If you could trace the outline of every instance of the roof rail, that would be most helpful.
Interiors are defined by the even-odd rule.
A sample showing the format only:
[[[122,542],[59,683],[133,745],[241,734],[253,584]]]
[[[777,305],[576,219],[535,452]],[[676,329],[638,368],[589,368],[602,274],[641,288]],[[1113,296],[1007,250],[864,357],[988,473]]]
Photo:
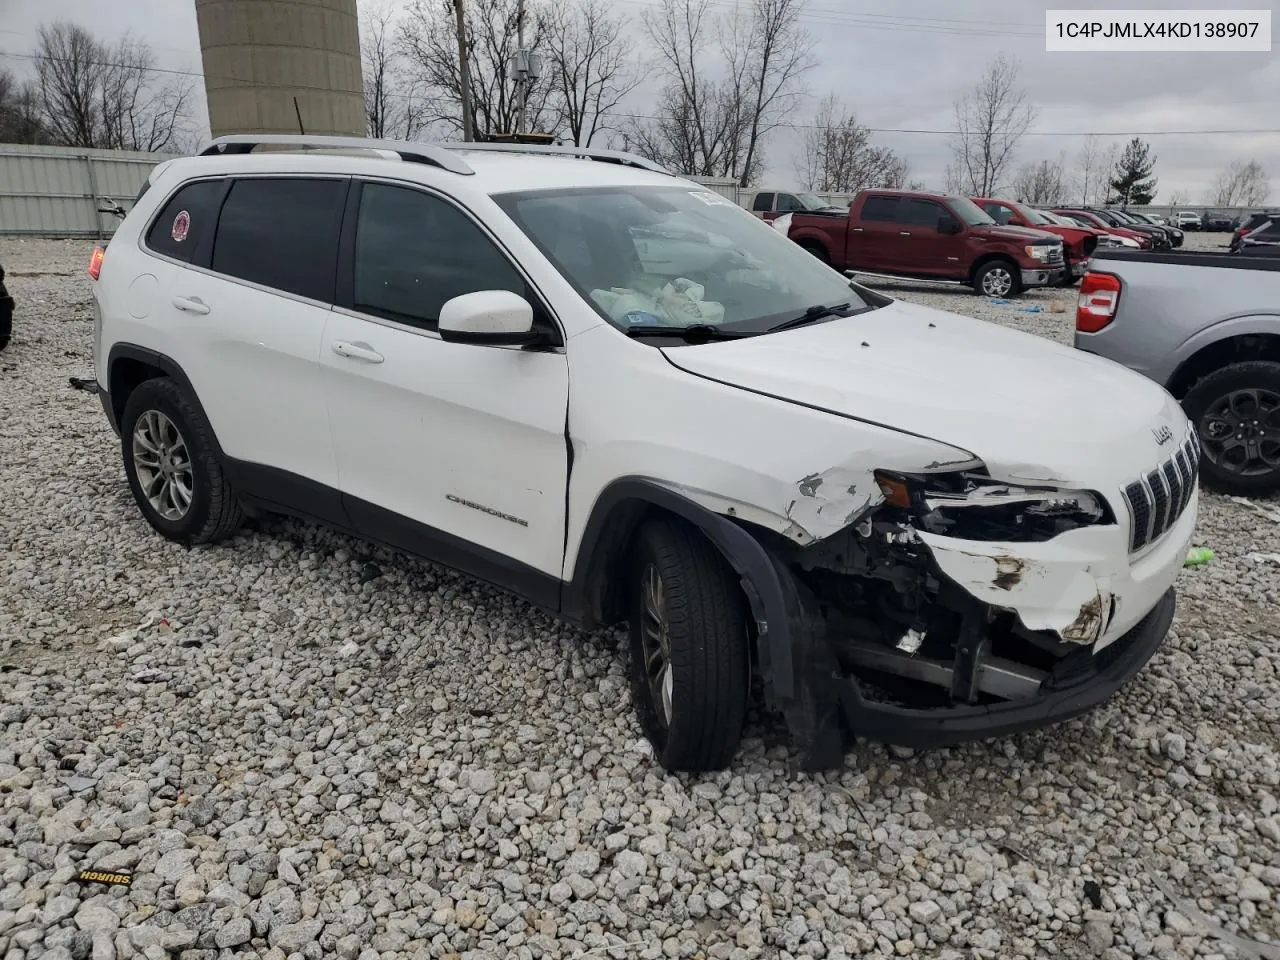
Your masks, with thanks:
[[[533,144],[478,142],[450,142],[440,145],[448,149],[459,151],[476,151],[559,156],[573,156],[634,167],[660,173],[671,174],[670,170],[657,163],[632,153],[614,150],[566,145],[562,146]]]
[[[216,138],[201,152],[199,156],[249,154],[258,146],[292,147],[300,150],[319,149],[360,150],[382,151],[396,154],[402,161],[426,164],[462,175],[472,175],[475,171],[451,151],[437,144],[329,135],[253,134],[237,134]]]

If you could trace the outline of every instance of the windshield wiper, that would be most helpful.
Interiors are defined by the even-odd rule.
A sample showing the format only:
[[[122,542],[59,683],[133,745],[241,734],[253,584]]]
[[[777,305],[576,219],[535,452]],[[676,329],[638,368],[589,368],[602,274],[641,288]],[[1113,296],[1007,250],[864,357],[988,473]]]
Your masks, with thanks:
[[[775,332],[800,326],[830,317],[839,316],[845,316],[851,305],[850,301],[833,305],[818,304],[807,308],[803,314],[780,323],[769,328],[768,332]]]
[[[729,340],[753,335],[746,332],[725,330],[710,324],[693,324],[684,326],[640,325],[629,326],[625,330],[626,335],[634,338],[657,337],[679,338],[691,343],[721,340]]]

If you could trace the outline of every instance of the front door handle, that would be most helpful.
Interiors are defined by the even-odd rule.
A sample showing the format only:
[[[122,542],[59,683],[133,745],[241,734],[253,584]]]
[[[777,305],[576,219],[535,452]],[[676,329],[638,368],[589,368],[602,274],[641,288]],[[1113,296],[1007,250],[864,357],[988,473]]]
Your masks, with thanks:
[[[904,231],[900,231],[900,235],[903,236],[911,236],[910,232]]]
[[[384,356],[372,349],[368,344],[360,343],[353,343],[342,341],[332,342],[332,349],[335,354],[346,358],[359,360],[370,363],[376,364],[384,362]]]
[[[173,306],[177,309],[184,312],[200,315],[206,315],[210,313],[210,307],[197,297],[175,297],[172,302]]]

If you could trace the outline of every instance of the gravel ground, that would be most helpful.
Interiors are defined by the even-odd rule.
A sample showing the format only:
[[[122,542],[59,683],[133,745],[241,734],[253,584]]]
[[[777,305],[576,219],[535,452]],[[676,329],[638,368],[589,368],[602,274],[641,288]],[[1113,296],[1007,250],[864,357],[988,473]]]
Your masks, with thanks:
[[[1280,943],[1280,566],[1255,555],[1280,553],[1280,504],[1204,497],[1198,541],[1218,551],[1213,564],[1181,574],[1179,619],[1165,648],[1131,686],[1090,716],[1029,736],[920,754],[861,746],[838,775],[793,776],[779,727],[753,718],[741,758],[727,774],[695,779],[665,775],[654,763],[632,716],[617,635],[582,635],[473,580],[288,520],[268,520],[219,548],[186,550],[154,536],[139,517],[124,483],[118,447],[93,396],[69,390],[67,378],[91,373],[86,242],[1,240],[0,254],[19,308],[13,345],[0,358],[0,618],[0,955],[6,960],[257,956],[397,960],[403,957],[1107,957],[1274,957],[1231,947],[1231,935]],[[989,306],[971,293],[892,285],[896,295],[1067,339],[1072,315]],[[131,888],[76,882],[83,868],[133,871]],[[1022,301],[1046,306],[1071,295],[1040,291]]]

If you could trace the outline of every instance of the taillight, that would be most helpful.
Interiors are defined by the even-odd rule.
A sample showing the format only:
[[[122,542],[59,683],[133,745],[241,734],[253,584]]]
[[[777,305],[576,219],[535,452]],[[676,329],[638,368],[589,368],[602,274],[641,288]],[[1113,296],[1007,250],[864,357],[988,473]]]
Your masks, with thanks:
[[[94,281],[98,281],[105,254],[105,248],[99,246],[94,248],[88,269],[88,273]]]
[[[1086,333],[1096,333],[1109,324],[1114,318],[1121,289],[1121,282],[1114,274],[1091,272],[1086,273],[1081,282],[1076,317],[1076,330]]]

